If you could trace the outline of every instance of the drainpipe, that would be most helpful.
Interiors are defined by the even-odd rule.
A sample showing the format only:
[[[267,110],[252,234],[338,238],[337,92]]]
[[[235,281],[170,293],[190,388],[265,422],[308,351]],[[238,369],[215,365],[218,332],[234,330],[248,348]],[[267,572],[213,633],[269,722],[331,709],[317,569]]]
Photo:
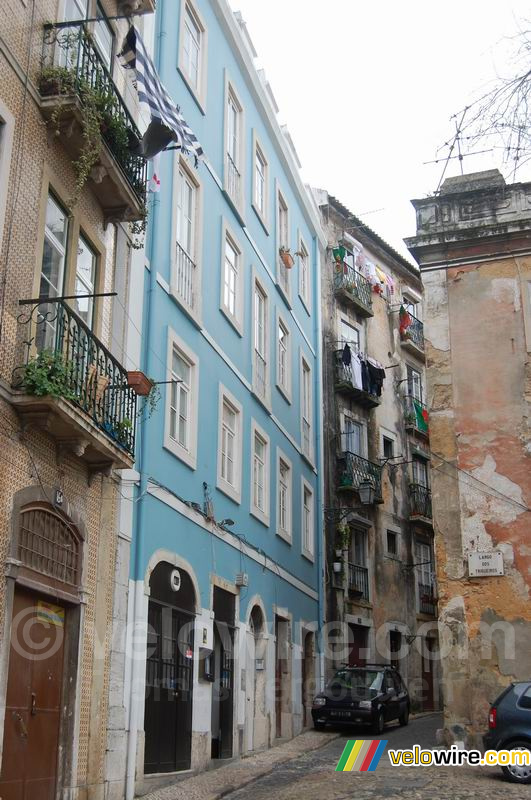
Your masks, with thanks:
[[[320,513],[319,538],[317,552],[318,586],[318,620],[317,641],[319,649],[319,671],[320,689],[324,689],[324,655],[322,639],[322,629],[325,621],[324,616],[325,611],[324,602],[324,565],[325,527],[323,507],[324,497],[324,466],[323,453],[324,439],[323,400],[322,396],[323,374],[321,323],[322,314],[321,303],[321,249],[317,234],[315,238],[316,260],[316,293],[314,309],[316,309],[314,335],[315,337],[319,368],[316,372],[316,406],[318,410],[317,443],[317,456],[316,460],[317,472],[317,502],[316,507]]]
[[[145,676],[146,664],[134,644],[137,637],[136,626],[144,621],[145,589],[143,583],[138,577],[142,562],[143,538],[146,522],[145,502],[136,503],[136,520],[134,528],[134,548],[132,554],[132,570],[134,589],[132,609],[133,632],[129,640],[132,660],[129,711],[129,733],[127,745],[125,800],[133,800],[135,795],[136,769],[140,713],[145,694]],[[157,239],[155,232],[158,227],[158,204],[153,203],[149,236],[147,241],[150,266],[149,277],[149,287],[142,330],[146,332],[142,341],[142,368],[146,375],[154,375],[153,359],[149,344],[155,341],[155,318],[152,307],[157,285],[157,275],[153,257],[153,244]],[[146,497],[148,479],[144,470],[149,440],[147,433],[148,419],[139,427],[140,441],[138,469],[140,477],[138,497]],[[162,33],[163,0],[159,0],[155,19],[155,41],[158,45],[155,62],[156,70],[160,69]]]

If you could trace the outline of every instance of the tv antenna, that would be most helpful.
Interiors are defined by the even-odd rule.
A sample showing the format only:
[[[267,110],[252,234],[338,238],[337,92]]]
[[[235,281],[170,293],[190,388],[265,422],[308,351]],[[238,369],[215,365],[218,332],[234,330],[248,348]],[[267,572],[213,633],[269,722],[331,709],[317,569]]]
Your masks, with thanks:
[[[462,142],[473,137],[463,137],[462,133],[465,117],[470,106],[467,106],[461,111],[449,118],[454,121],[455,127],[455,134],[452,140],[448,140],[438,149],[437,153],[445,147],[449,148],[446,158],[438,158],[432,161],[424,162],[424,164],[428,164],[445,162],[441,176],[435,193],[438,193],[444,179],[448,166],[450,160],[458,159],[462,176],[464,174],[463,167],[463,159],[468,156],[491,152],[493,148],[479,151],[469,152],[463,153],[462,146]],[[454,153],[457,147],[457,154]],[[458,122],[459,113],[461,115]]]

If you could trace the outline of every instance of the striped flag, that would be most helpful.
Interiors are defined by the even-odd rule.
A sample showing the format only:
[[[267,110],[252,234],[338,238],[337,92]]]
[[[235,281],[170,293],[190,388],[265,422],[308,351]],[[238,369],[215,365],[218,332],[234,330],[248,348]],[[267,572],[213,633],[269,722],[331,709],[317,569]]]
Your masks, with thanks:
[[[387,740],[349,740],[344,749],[335,771],[375,771],[387,744]]]
[[[124,42],[120,55],[120,59],[123,66],[135,71],[135,84],[140,102],[145,104],[149,109],[152,121],[156,121],[171,132],[171,138],[184,153],[195,156],[196,165],[203,152],[202,148],[195,135],[184,119],[179,108],[173,101],[161,82],[154,65],[146,49],[144,42],[135,27],[131,25]]]

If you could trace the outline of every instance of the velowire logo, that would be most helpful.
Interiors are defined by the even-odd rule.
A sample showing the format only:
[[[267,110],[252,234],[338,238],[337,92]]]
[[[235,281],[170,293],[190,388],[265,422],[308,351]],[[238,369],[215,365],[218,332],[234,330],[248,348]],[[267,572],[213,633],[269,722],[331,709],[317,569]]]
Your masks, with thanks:
[[[349,740],[344,749],[335,771],[375,771],[387,744],[387,740]]]

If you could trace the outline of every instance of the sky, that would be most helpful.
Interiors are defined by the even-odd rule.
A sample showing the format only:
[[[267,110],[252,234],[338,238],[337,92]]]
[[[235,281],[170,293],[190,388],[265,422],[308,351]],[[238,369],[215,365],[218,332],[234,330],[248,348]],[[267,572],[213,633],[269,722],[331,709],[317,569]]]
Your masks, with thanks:
[[[424,197],[436,191],[445,163],[424,164],[448,154],[448,149],[436,150],[455,135],[454,115],[490,86],[497,76],[511,75],[515,35],[531,15],[529,3],[521,0],[446,0],[442,2],[411,0],[400,3],[389,0],[265,0],[230,0],[233,10],[241,11],[258,55],[256,66],[264,69],[280,109],[279,122],[287,124],[301,162],[304,181],[327,190],[404,255],[409,255],[401,239],[415,234],[415,215],[409,199]],[[507,176],[508,167],[502,163],[502,150],[468,157],[462,162],[465,173],[498,166]],[[458,159],[449,162],[446,177],[460,173]],[[531,174],[522,169],[515,179],[531,180]],[[492,143],[474,149],[489,148]]]

